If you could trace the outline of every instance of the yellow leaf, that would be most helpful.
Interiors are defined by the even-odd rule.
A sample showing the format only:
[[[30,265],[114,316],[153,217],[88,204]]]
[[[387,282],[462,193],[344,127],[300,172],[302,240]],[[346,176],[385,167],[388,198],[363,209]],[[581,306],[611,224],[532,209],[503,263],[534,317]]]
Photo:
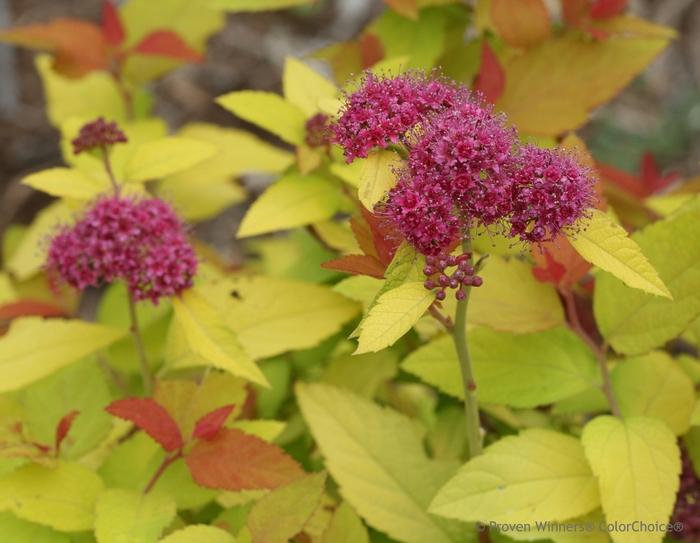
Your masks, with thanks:
[[[161,492],[154,492],[147,494],[133,490],[117,489],[109,489],[102,493],[98,499],[95,512],[95,535],[100,543],[155,543],[163,531],[173,519],[176,513],[176,505],[171,497]]]
[[[22,183],[31,187],[37,190],[42,191],[53,196],[71,198],[82,200],[88,200],[93,198],[100,193],[109,190],[110,186],[87,176],[75,169],[58,167],[45,170],[29,175],[22,180]]]
[[[208,304],[204,297],[194,288],[184,292],[180,297],[173,298],[173,305],[175,312],[175,319],[181,327],[190,349],[195,353],[214,366],[264,386],[270,386],[265,377],[257,365],[241,346],[235,333],[225,325],[221,316],[217,310]]]
[[[294,105],[274,93],[258,91],[237,91],[217,97],[217,102],[223,107],[243,119],[271,132],[290,144],[299,145],[304,142],[306,131],[305,125],[306,119],[303,112]]]
[[[127,331],[77,320],[44,319],[36,317],[24,317],[13,321],[7,334],[0,338],[0,392],[15,390],[51,374],[61,368],[110,345],[125,335]],[[36,338],[42,338],[39,343]]]
[[[696,426],[700,426],[700,399],[698,399],[695,404],[693,412],[691,418],[691,425]]]
[[[286,426],[285,422],[274,420],[254,419],[256,420],[238,420],[233,423],[231,427],[238,429],[247,434],[255,436],[272,443],[282,433]]]
[[[379,351],[393,344],[411,328],[425,312],[435,299],[433,291],[426,290],[421,282],[407,282],[383,294],[372,308],[361,324],[356,354]]]
[[[167,176],[187,169],[214,156],[216,152],[216,148],[210,144],[198,140],[174,136],[147,142],[139,146],[126,164],[124,174],[127,181],[134,182],[142,182]]]
[[[347,183],[355,187],[360,188],[363,173],[367,159],[355,159],[352,163],[347,164],[343,162],[334,162],[329,166],[332,173]]]
[[[0,271],[0,305],[10,302],[14,300],[19,296],[13,285],[8,274]]]
[[[323,535],[322,543],[369,543],[369,537],[366,529],[361,520],[352,508],[347,502],[343,502],[335,511],[332,518]]]
[[[33,464],[28,464],[0,478],[0,510],[11,510],[17,517],[49,526],[61,531],[84,531],[93,529],[95,503],[103,488],[102,480],[93,471],[75,463],[59,462],[54,468]]]
[[[358,188],[358,197],[363,204],[368,210],[372,210],[377,203],[382,200],[388,190],[394,186],[397,180],[395,170],[401,165],[401,159],[394,151],[381,151],[372,152],[363,163],[363,167],[361,171]]]
[[[339,251],[344,254],[359,254],[361,251],[357,242],[347,221],[340,222],[332,220],[327,220],[314,223],[313,226],[314,230],[324,243],[331,248]]]
[[[655,270],[644,255],[636,242],[631,239],[623,228],[615,223],[604,213],[598,210],[593,210],[590,221],[584,230],[569,238],[569,240],[578,253],[589,262],[610,273],[630,287],[639,289],[652,294],[672,299],[672,295]]]
[[[223,9],[234,12],[250,12],[283,9],[312,4],[319,0],[213,0],[213,4]]]
[[[236,543],[234,538],[227,532],[214,526],[204,525],[191,525],[176,531],[159,541],[159,543]]]
[[[543,0],[491,0],[491,18],[500,37],[509,44],[518,47],[529,47],[538,43],[549,37],[551,30],[551,25],[548,10]]]
[[[624,526],[630,526],[634,523],[660,524],[666,526],[673,509],[679,484],[679,475],[681,467],[680,455],[675,436],[662,422],[644,417],[633,417],[622,420],[609,416],[601,416],[588,423],[583,430],[582,442],[592,470],[598,481],[600,496],[607,523],[620,525],[622,529],[610,531],[614,543],[661,543],[665,533],[652,530],[625,530]]]
[[[454,472],[456,465],[450,462],[438,462],[428,458],[422,441],[423,433],[415,421],[391,409],[383,408],[349,392],[328,385],[299,383],[296,388],[298,401],[303,415],[325,459],[325,466],[339,486],[340,493],[371,526],[388,534],[394,539],[408,543],[462,543],[470,540],[466,533],[473,533],[473,528],[441,519],[427,513],[428,504],[438,489]]]
[[[255,358],[265,358],[288,351],[310,348],[329,336],[339,331],[342,325],[359,312],[359,305],[324,286],[295,281],[258,276],[234,276],[227,280],[206,285],[205,290],[211,303],[218,302],[228,326],[236,332],[243,347]]]
[[[505,437],[485,449],[482,455],[474,458],[465,464],[460,470],[440,491],[434,499],[430,507],[432,513],[465,521],[516,523],[534,523],[538,521],[559,521],[585,514],[595,509],[600,503],[596,482],[585,458],[583,448],[578,439],[561,433],[542,429],[523,430],[518,436]]]
[[[59,201],[51,204],[39,212],[15,249],[6,265],[7,269],[21,281],[29,278],[41,270],[44,264],[48,245],[47,241],[53,234],[57,233],[60,227],[72,222],[73,212],[65,203]]]
[[[623,416],[644,416],[657,418],[665,422],[676,435],[684,435],[689,428],[695,397],[693,382],[668,354],[658,351],[641,357],[627,359],[614,367],[611,376],[614,394]]]
[[[571,32],[557,38],[549,39],[519,55],[512,55],[505,64],[506,88],[497,105],[522,132],[533,135],[556,135],[576,128],[586,122],[589,111],[613,97],[634,77],[642,71],[669,43],[668,37],[634,37],[612,36],[604,40],[593,40],[579,33]]]
[[[283,229],[287,229],[328,219],[337,212],[341,195],[338,187],[330,180],[322,176],[313,174],[305,175],[290,173],[277,181],[264,192],[249,209],[240,226],[238,233],[239,238],[246,237]]]
[[[302,62],[292,57],[287,57],[284,68],[283,81],[284,95],[287,100],[304,112],[306,116],[310,117],[319,112],[319,103],[323,100],[336,98],[338,90],[332,83]]]

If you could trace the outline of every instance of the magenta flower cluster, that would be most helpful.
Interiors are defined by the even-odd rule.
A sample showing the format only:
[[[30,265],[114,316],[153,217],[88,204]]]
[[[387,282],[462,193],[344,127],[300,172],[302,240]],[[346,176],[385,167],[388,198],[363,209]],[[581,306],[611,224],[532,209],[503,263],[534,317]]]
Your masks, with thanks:
[[[193,249],[187,239],[183,225],[172,208],[161,199],[101,198],[89,208],[83,217],[72,226],[62,229],[51,241],[48,252],[47,265],[49,272],[56,273],[68,284],[80,290],[121,279],[126,283],[131,294],[137,300],[150,299],[155,305],[161,297],[175,295],[191,286],[197,267],[197,260]]]
[[[115,122],[108,122],[101,117],[82,126],[77,137],[72,140],[73,151],[76,155],[82,152],[96,148],[102,148],[119,143],[127,143],[127,137]]]
[[[512,237],[527,242],[540,242],[553,239],[563,230],[573,227],[596,202],[591,174],[566,152],[521,145],[514,127],[507,126],[504,115],[499,115],[464,88],[448,82],[410,74],[383,80],[370,74],[358,90],[349,96],[340,117],[333,127],[334,141],[342,146],[348,161],[365,156],[373,149],[400,143],[408,152],[406,166],[397,173],[397,183],[377,210],[388,218],[412,245],[424,255],[441,255],[473,227],[495,228]]]

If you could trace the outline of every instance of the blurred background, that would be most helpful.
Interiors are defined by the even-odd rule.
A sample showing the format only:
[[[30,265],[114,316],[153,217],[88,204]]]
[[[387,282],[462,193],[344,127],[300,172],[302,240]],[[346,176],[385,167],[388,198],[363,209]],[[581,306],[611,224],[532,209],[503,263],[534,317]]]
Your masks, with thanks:
[[[213,98],[223,93],[238,89],[280,90],[284,56],[305,56],[328,44],[353,37],[385,7],[381,0],[320,0],[314,7],[264,13],[229,15],[226,28],[211,39],[205,63],[182,67],[154,84],[155,111],[174,128],[195,120],[230,126],[244,126],[242,121],[215,105]],[[638,170],[642,154],[650,150],[665,171],[677,171],[686,179],[698,175],[700,156],[700,44],[700,0],[630,0],[630,11],[643,17],[676,28],[679,37],[654,63],[651,68],[625,89],[612,103],[597,111],[582,133],[597,159],[634,173]],[[57,133],[50,125],[45,113],[42,87],[33,62],[34,52],[0,44],[0,234],[10,222],[27,222],[46,202],[46,196],[20,184],[20,179],[28,173],[61,164]],[[0,28],[42,22],[64,16],[100,21],[101,0],[0,0]],[[216,220],[218,227],[227,222],[226,237],[233,235],[240,210]],[[264,137],[270,137],[251,126],[245,127]],[[222,228],[209,225],[210,234]],[[555,11],[559,3],[555,0],[549,3]]]

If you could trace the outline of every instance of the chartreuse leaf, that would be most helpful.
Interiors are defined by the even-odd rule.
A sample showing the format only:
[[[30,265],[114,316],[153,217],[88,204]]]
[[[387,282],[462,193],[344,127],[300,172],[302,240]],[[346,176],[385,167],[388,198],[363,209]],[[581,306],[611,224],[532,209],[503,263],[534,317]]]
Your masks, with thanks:
[[[366,529],[361,520],[352,508],[347,502],[343,502],[335,511],[329,524],[323,534],[322,543],[369,543],[369,537]]]
[[[173,305],[175,312],[175,318],[184,333],[187,343],[192,351],[214,366],[264,386],[268,385],[267,381],[258,367],[242,347],[234,331],[226,326],[222,317],[218,311],[208,303],[204,297],[195,289],[186,290],[179,298],[173,298]]]
[[[682,435],[688,430],[695,399],[693,382],[668,354],[661,352],[653,352],[643,356],[628,359],[616,365],[611,374],[614,394],[623,416],[646,416],[660,419],[665,422],[676,435]]]
[[[301,531],[319,505],[324,489],[326,477],[326,473],[315,473],[307,476],[276,489],[265,496],[254,505],[248,517],[247,526],[255,542],[266,543],[286,543]]]
[[[4,512],[0,514],[0,540],[9,543],[72,543],[70,536],[47,527],[20,519],[10,513]]]
[[[505,63],[506,88],[497,105],[522,132],[533,135],[556,135],[579,126],[586,121],[590,110],[607,101],[621,90],[630,80],[641,72],[668,44],[670,36],[643,37],[612,36],[604,40],[590,40],[581,33],[569,32],[557,38],[548,39],[520,55],[511,55]],[[604,80],[599,77],[600,73],[606,74]]]
[[[104,348],[125,335],[123,330],[76,320],[46,320],[35,317],[24,317],[13,321],[7,334],[0,339],[0,392],[15,390],[49,375],[63,367]]]
[[[10,302],[14,300],[18,297],[17,291],[16,291],[8,274],[0,271],[0,305]]]
[[[77,169],[58,167],[45,170],[29,175],[22,180],[22,183],[53,196],[71,198],[82,200],[90,199],[99,193],[107,190],[110,186],[87,176]]]
[[[699,205],[691,205],[672,216],[649,226],[632,236],[666,285],[673,296],[673,300],[653,296],[627,287],[616,278],[603,274],[597,279],[594,297],[594,311],[597,323],[603,336],[616,351],[627,354],[641,354],[661,345],[680,334],[700,313],[700,244],[696,243],[700,236]]]
[[[371,153],[364,162],[360,175],[358,189],[358,196],[364,207],[371,211],[378,202],[383,199],[386,193],[395,185],[397,180],[395,170],[401,165],[401,159],[396,152],[380,150]]]
[[[126,164],[124,173],[126,182],[142,182],[167,176],[187,169],[212,157],[216,154],[216,147],[208,143],[194,139],[177,136],[171,136],[162,139],[146,142],[139,146]]]
[[[599,506],[600,502],[596,482],[585,458],[583,448],[576,438],[550,430],[532,429],[521,432],[518,436],[506,437],[486,448],[483,454],[467,462],[460,470],[440,491],[431,503],[430,511],[436,514],[465,521],[532,523],[536,521],[559,521],[585,514]]]
[[[175,503],[171,497],[161,492],[153,492],[146,494],[137,491],[120,489],[109,489],[102,493],[97,501],[95,515],[95,534],[99,543],[155,543],[163,531],[175,517],[176,511]]]
[[[279,9],[283,9],[311,4],[317,0],[213,0],[213,4],[232,12],[242,11],[246,12],[251,11],[265,11]]]
[[[580,339],[566,328],[562,327],[542,332],[518,335],[494,331],[487,328],[475,328],[470,331],[469,338],[479,399],[486,403],[503,404],[518,407],[533,407],[550,403],[572,396],[596,385],[598,381],[597,365],[594,356]],[[459,365],[451,336],[442,336],[411,353],[401,364],[402,369],[416,375],[428,383],[455,397],[463,397]]]
[[[236,543],[234,538],[227,532],[219,528],[207,525],[191,525],[185,528],[174,532],[166,537],[161,539],[159,543]]]
[[[292,145],[299,145],[304,142],[306,131],[305,124],[306,118],[302,110],[274,93],[258,91],[236,91],[217,97],[217,103],[241,118],[271,132]]]
[[[333,359],[327,365],[322,376],[322,380],[327,383],[338,387],[345,388],[363,397],[370,398],[374,397],[381,384],[394,377],[398,370],[396,354],[389,350],[384,350],[377,353],[369,353],[355,356],[346,354]]]
[[[700,399],[697,399],[694,406],[693,412],[691,415],[691,420],[690,422],[692,426],[700,426]]]
[[[326,99],[333,99],[338,95],[338,90],[332,83],[302,62],[292,57],[287,57],[285,64],[283,78],[284,95],[286,99],[301,110],[308,118],[319,112],[319,101]]]
[[[483,278],[483,285],[472,290],[468,311],[468,323],[484,325],[497,330],[520,333],[534,332],[556,327],[565,323],[563,309],[555,288],[551,285],[539,282],[533,277],[531,264],[515,259],[508,259],[491,255],[480,274]],[[448,300],[453,304],[451,295]],[[446,314],[455,314],[452,310]]]
[[[65,203],[59,201],[51,204],[39,212],[15,249],[6,264],[6,268],[20,280],[27,279],[41,270],[44,264],[46,252],[48,245],[45,240],[61,226],[72,222],[73,212]]]
[[[92,471],[78,464],[63,462],[59,462],[53,467],[48,467],[37,464],[28,464],[0,478],[0,510],[9,510],[20,518],[46,525],[61,531],[79,531],[92,529],[94,520],[94,508],[96,500],[103,489],[103,483],[99,476]]]
[[[238,238],[251,236],[283,229],[287,229],[331,218],[339,209],[341,193],[338,186],[328,178],[314,174],[302,175],[298,173],[291,173],[284,176],[272,185],[255,201],[246,214],[238,231]]]
[[[622,420],[609,416],[600,416],[588,423],[583,430],[582,441],[591,468],[598,482],[603,509],[607,523],[623,526],[621,530],[613,530],[610,535],[615,543],[659,543],[663,538],[663,532],[623,529],[631,523],[666,524],[672,511],[679,485],[679,474],[681,469],[680,454],[675,437],[664,423],[647,417],[632,417]]]
[[[313,347],[339,330],[341,326],[359,312],[359,305],[324,286],[260,276],[233,276],[228,279],[210,283],[203,289],[211,303],[218,303],[227,325],[236,332],[245,350],[255,358],[265,358],[288,351]]]
[[[473,541],[474,527],[443,521],[427,513],[428,505],[438,489],[454,471],[455,465],[431,460],[426,456],[419,427],[414,421],[392,410],[380,407],[356,395],[328,385],[318,384],[297,384],[297,396],[302,413],[325,459],[325,466],[338,484],[342,495],[371,526],[388,534],[393,538],[408,543],[440,543]]]
[[[570,242],[580,255],[589,262],[610,273],[625,283],[629,287],[636,288],[655,295],[672,299],[672,295],[657,273],[642,252],[639,247],[628,235],[626,231],[606,214],[598,210],[592,210],[588,225],[580,232],[569,238]]]
[[[358,344],[355,354],[379,351],[393,344],[411,328],[425,312],[434,300],[434,293],[425,289],[421,282],[408,282],[381,295],[360,325]]]

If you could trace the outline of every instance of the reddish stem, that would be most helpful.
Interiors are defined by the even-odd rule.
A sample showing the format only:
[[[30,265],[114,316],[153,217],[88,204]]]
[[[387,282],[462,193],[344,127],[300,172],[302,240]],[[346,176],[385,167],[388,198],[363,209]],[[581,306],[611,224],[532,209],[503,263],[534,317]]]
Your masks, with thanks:
[[[170,456],[166,456],[163,461],[153,475],[148,483],[144,489],[143,493],[146,494],[150,492],[154,487],[158,481],[165,472],[169,466],[178,460],[182,457],[182,450],[178,450],[174,455]]]

